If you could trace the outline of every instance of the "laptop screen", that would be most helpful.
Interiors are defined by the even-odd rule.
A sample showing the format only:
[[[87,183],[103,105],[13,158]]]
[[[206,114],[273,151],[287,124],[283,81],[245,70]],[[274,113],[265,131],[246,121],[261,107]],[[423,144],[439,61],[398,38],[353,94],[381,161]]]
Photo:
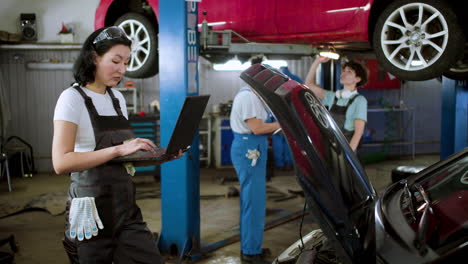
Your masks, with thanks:
[[[189,96],[185,98],[184,104],[178,118],[169,142],[167,147],[166,154],[170,154],[177,153],[181,149],[185,149],[190,146],[197,131],[208,101],[210,96],[211,95],[200,95],[198,96]]]

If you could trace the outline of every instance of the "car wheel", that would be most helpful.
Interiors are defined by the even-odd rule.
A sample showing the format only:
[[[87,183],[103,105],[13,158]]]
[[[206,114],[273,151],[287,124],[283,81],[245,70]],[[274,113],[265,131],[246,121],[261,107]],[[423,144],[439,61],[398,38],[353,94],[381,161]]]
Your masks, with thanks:
[[[447,70],[462,55],[465,39],[454,12],[443,1],[429,0],[423,2],[403,0],[398,0],[389,5],[378,18],[373,36],[374,50],[379,61],[384,69],[404,80],[425,80],[437,77]]]
[[[126,76],[134,78],[145,78],[153,76],[158,72],[158,47],[157,34],[152,22],[148,18],[141,14],[137,13],[127,13],[116,20],[115,25],[116,25],[123,29],[132,41],[131,54],[131,59],[127,68]]]

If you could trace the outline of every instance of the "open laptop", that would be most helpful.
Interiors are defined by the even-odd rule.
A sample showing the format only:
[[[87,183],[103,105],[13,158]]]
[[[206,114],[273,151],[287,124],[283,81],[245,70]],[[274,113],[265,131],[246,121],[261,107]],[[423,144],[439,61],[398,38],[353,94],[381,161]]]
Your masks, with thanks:
[[[201,95],[197,96],[190,96],[186,97],[169,142],[167,148],[157,148],[155,153],[144,151],[139,151],[132,154],[115,158],[110,162],[125,162],[148,161],[166,160],[178,154],[179,150],[187,151],[189,149],[198,128],[209,99],[210,95]]]

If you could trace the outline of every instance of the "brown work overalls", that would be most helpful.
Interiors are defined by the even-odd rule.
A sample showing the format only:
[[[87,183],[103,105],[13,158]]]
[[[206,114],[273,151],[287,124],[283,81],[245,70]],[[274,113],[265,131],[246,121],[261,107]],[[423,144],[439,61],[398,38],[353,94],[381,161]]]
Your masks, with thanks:
[[[349,142],[350,142],[354,134],[354,130],[350,131],[345,129],[346,113],[349,106],[353,103],[356,98],[360,96],[361,95],[356,95],[349,99],[349,100],[346,105],[342,106],[337,105],[337,99],[335,96],[333,102],[329,109],[329,111],[334,120],[338,126],[341,130],[343,134]]]
[[[64,246],[70,259],[71,263],[104,263],[108,264],[151,263],[159,264],[163,262],[153,235],[143,221],[141,212],[135,201],[135,187],[130,175],[126,171],[123,165],[118,163],[107,163],[84,171],[71,173],[71,183],[68,194]],[[84,99],[89,113],[95,136],[96,150],[114,146],[122,143],[123,141],[134,137],[128,121],[121,112],[119,101],[108,87],[107,92],[112,99],[117,116],[100,116],[97,112],[92,101],[79,86],[74,86]],[[81,241],[69,237],[69,210],[72,198],[94,197],[97,209],[105,229],[100,230],[97,236]]]

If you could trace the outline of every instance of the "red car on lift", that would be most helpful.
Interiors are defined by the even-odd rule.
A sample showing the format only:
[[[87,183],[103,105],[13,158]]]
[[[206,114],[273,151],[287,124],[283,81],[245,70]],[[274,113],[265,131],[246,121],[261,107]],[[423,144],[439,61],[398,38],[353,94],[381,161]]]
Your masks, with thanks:
[[[463,1],[450,0],[274,0],[204,0],[199,5],[199,22],[203,21],[203,11],[207,11],[206,20],[213,24],[213,30],[231,29],[248,39],[257,42],[311,44],[321,48],[333,48],[344,54],[373,50],[381,66],[389,72],[404,80],[424,80],[444,75],[457,79],[468,77],[468,64],[464,58],[465,36],[467,23]],[[134,42],[132,60],[126,74],[131,77],[148,77],[158,73],[158,0],[101,0],[97,8],[95,18],[95,28],[114,25],[118,25],[126,31]]]

